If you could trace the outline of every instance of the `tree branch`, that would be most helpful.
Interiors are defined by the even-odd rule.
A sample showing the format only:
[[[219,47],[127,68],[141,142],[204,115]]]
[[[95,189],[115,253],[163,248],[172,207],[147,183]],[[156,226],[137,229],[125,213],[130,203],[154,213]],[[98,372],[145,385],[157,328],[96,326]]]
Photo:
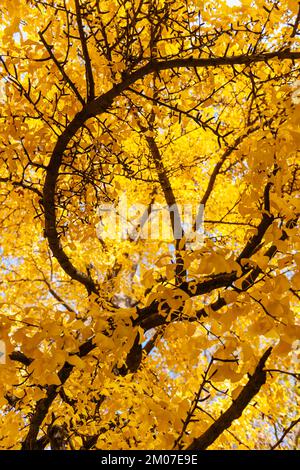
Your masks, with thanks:
[[[281,436],[273,446],[271,446],[271,450],[275,450],[282,442],[286,436],[300,421],[300,417],[297,419],[293,420],[291,424],[285,429]]]
[[[187,448],[187,450],[204,450],[214,443],[219,436],[228,428],[231,426],[232,422],[240,417],[244,410],[266,381],[266,372],[264,369],[265,364],[271,353],[272,348],[268,348],[260,359],[254,372],[250,377],[248,382],[229,408],[199,437],[194,439],[192,443]]]
[[[19,362],[25,366],[29,366],[33,361],[33,359],[28,357],[23,353],[20,351],[13,351],[13,352],[9,354],[9,356],[10,360],[14,361]]]
[[[83,56],[85,64],[86,75],[87,93],[87,101],[93,100],[95,96],[95,87],[91,62],[87,45],[87,41],[85,36],[83,27],[79,0],[75,0],[76,14],[77,21],[80,39],[82,47]]]
[[[42,31],[44,32],[39,32],[39,36],[48,53],[50,57],[53,61],[62,75],[65,81],[70,87],[81,104],[84,105],[84,100],[81,95],[73,81],[70,78],[65,71],[63,66],[62,65],[55,56],[52,50],[53,46],[49,45],[42,34],[46,31]]]
[[[22,444],[22,450],[34,450],[39,448],[37,438],[41,425],[46,417],[51,405],[60,391],[61,387],[68,379],[74,367],[66,361],[58,373],[58,376],[61,382],[59,386],[53,384],[48,387],[46,397],[37,401],[35,409],[31,417],[29,429],[27,435]],[[75,353],[80,357],[84,357],[96,347],[91,338],[79,347],[79,352]]]

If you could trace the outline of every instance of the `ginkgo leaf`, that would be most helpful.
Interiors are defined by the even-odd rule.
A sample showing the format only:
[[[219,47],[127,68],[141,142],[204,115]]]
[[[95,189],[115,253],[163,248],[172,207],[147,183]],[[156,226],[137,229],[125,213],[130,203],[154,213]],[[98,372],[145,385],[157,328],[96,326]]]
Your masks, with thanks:
[[[85,367],[85,363],[79,356],[75,355],[70,355],[69,354],[68,361],[70,364],[75,366],[79,368],[79,369],[83,369]]]

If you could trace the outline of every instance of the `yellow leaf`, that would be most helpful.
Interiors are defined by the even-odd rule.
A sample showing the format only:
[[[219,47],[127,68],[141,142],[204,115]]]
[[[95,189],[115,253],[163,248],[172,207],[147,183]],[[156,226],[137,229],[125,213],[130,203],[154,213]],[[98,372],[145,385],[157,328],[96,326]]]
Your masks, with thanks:
[[[85,364],[83,360],[77,355],[69,355],[67,360],[70,364],[75,366],[80,369],[84,369],[85,368]]]

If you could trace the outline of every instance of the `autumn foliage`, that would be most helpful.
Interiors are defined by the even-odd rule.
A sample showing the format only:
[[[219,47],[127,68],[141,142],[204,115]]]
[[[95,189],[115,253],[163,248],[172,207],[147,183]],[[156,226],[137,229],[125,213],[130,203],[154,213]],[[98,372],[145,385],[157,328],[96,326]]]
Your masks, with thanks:
[[[300,179],[300,7],[296,0],[187,0],[2,0],[0,7],[0,202],[0,338],[7,351],[0,365],[0,449],[296,449],[299,430],[299,350],[300,255],[299,251]],[[99,210],[108,204],[117,208],[126,193],[127,207],[145,207],[145,212],[129,211],[126,229],[119,237],[115,225]],[[181,208],[189,206],[204,208],[203,232],[198,242],[190,243]],[[153,217],[155,204],[168,208],[169,235],[143,236],[144,231]],[[178,224],[183,230],[178,238]]]

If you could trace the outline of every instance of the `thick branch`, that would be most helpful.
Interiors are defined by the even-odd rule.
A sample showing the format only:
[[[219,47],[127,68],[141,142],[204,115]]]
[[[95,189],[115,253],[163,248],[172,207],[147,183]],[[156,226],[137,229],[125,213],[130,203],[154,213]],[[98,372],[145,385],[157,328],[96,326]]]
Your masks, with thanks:
[[[257,54],[251,54],[249,55],[245,54],[221,57],[199,58],[182,58],[159,61],[155,61],[153,69],[155,71],[177,68],[189,68],[196,67],[200,68],[209,67],[214,67],[230,65],[249,65],[253,63],[266,62],[273,59],[286,60],[295,60],[300,59],[300,52],[294,52],[288,49],[284,50],[271,52],[265,52]]]
[[[79,112],[57,141],[47,170],[43,193],[43,202],[45,213],[45,236],[47,237],[50,248],[54,256],[58,261],[63,270],[73,279],[78,281],[84,285],[90,292],[97,292],[97,288],[91,278],[84,273],[80,272],[75,268],[63,249],[60,242],[56,224],[55,203],[55,194],[56,184],[58,177],[63,154],[69,142],[83,124],[86,118],[83,112]]]
[[[231,406],[199,437],[194,439],[187,449],[190,450],[204,450],[214,443],[219,436],[228,428],[231,426],[232,422],[240,417],[245,409],[266,381],[266,372],[264,368],[266,362],[271,353],[272,348],[269,348],[262,356],[252,376],[250,376],[249,381],[238,396],[233,402]]]

